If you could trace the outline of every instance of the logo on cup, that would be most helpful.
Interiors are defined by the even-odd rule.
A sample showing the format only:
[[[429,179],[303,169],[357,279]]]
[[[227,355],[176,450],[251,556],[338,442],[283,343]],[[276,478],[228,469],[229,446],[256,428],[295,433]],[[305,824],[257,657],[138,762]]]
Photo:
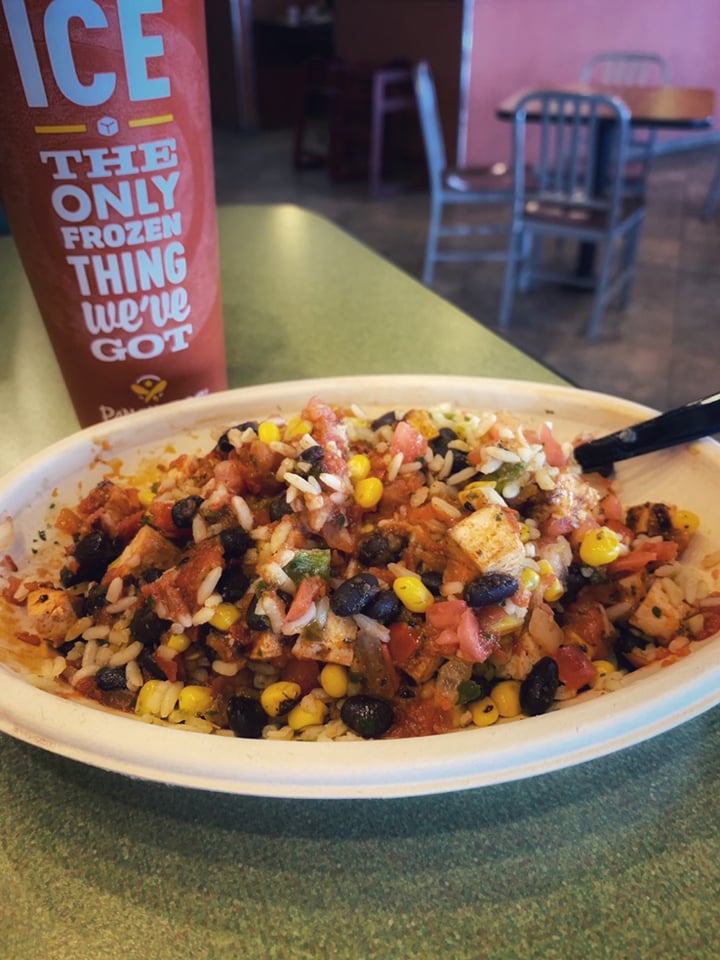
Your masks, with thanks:
[[[129,385],[134,394],[147,405],[159,402],[168,386],[168,381],[156,375],[144,375],[135,382]]]

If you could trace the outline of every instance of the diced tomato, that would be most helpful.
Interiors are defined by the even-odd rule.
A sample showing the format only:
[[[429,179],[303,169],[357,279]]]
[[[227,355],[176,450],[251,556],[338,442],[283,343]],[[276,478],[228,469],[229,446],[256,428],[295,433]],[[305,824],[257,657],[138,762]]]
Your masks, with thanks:
[[[324,589],[324,581],[319,577],[311,576],[301,580],[294,598],[287,611],[286,618],[290,622],[298,620],[306,614],[314,600]]]
[[[624,510],[619,497],[615,494],[610,493],[603,497],[599,504],[599,508],[606,521],[611,520],[622,521],[624,518]]]
[[[679,548],[675,541],[662,540],[645,543],[640,547],[617,559],[607,566],[607,571],[611,574],[631,572],[642,569],[651,563],[665,563],[677,559]]]
[[[176,538],[180,536],[186,537],[176,526],[172,519],[172,511],[173,503],[170,501],[163,501],[153,500],[147,508],[146,514],[149,524],[169,538]]]
[[[396,425],[394,430],[390,448],[392,454],[402,453],[404,463],[411,462],[423,456],[427,450],[427,442],[426,438],[405,421],[399,421]]]
[[[462,616],[468,609],[467,603],[462,600],[447,600],[437,602],[431,605],[427,610],[425,615],[427,620],[432,626],[441,631],[448,628],[456,628]]]
[[[560,647],[554,657],[558,666],[560,682],[577,691],[590,682],[595,678],[597,672],[595,667],[585,652],[579,646],[570,645]]]
[[[301,660],[294,658],[290,658],[281,671],[281,679],[283,680],[297,683],[301,689],[301,694],[304,696],[319,685],[319,676],[321,665],[317,661],[311,660]]]
[[[388,646],[392,660],[395,664],[402,664],[417,650],[420,644],[421,640],[419,632],[403,621],[398,621],[390,625],[389,629],[390,635]]]
[[[547,461],[550,466],[559,467],[565,466],[567,462],[567,458],[560,444],[553,436],[551,427],[547,422],[543,422],[539,431],[539,440],[543,444]]]
[[[415,737],[447,732],[453,729],[453,721],[452,710],[443,707],[431,699],[426,700],[416,697],[415,699],[403,701],[395,706],[395,722],[386,736],[390,738]]]
[[[714,607],[707,607],[702,610],[703,622],[703,627],[701,631],[692,638],[698,640],[702,640],[711,636],[720,630],[720,606]],[[717,597],[717,594],[712,595]]]
[[[168,681],[175,682],[178,678],[178,664],[175,658],[166,658],[155,655],[153,658],[158,667],[165,675]]]
[[[40,646],[43,640],[36,634],[24,631],[17,631],[15,634],[15,638],[31,646]]]
[[[570,631],[577,635],[581,640],[591,648],[595,659],[607,656],[606,620],[602,606],[598,601],[587,599],[582,599],[574,602],[567,607],[563,616],[563,626],[566,631]]]
[[[461,659],[475,663],[483,663],[490,657],[497,647],[497,642],[494,636],[481,630],[473,610],[469,608],[462,614],[457,627],[457,632],[459,643],[458,654]]]
[[[555,539],[559,536],[569,533],[573,528],[573,519],[569,516],[561,517],[550,517],[543,521],[538,525],[543,536],[549,539]]]

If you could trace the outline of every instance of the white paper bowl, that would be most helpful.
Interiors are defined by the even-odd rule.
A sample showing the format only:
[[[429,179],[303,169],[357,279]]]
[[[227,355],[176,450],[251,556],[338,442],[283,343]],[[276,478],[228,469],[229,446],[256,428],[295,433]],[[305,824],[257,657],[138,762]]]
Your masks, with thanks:
[[[636,672],[626,686],[610,694],[540,716],[487,728],[413,739],[335,743],[276,742],[219,737],[149,725],[32,687],[9,665],[11,658],[0,650],[0,730],[55,753],[122,774],[194,788],[275,797],[336,798],[408,796],[463,789],[527,777],[596,758],[659,734],[712,707],[720,700],[720,640],[711,640],[684,660],[652,673]],[[561,440],[589,429],[598,436],[653,414],[648,408],[600,394],[541,384],[484,379],[418,376],[374,376],[291,382],[252,387],[173,404],[79,432],[31,459],[0,481],[0,518],[13,517],[16,543],[8,551],[20,564],[31,549],[38,530],[46,524],[49,501],[71,505],[103,476],[95,458],[120,458],[127,468],[149,456],[167,459],[169,449],[205,452],[227,426],[247,419],[298,411],[312,394],[330,402],[357,403],[368,409],[406,408],[450,401],[471,409],[510,410],[531,426],[549,418]],[[720,546],[720,446],[708,440],[621,464],[617,470],[624,504],[659,498],[697,512],[703,522],[693,558]]]

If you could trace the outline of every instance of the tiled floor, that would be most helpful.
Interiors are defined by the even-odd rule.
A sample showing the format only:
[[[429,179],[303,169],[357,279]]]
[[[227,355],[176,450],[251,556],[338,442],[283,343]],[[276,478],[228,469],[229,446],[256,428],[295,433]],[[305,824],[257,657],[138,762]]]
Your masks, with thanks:
[[[712,222],[702,223],[699,214],[718,155],[717,147],[658,158],[652,174],[648,212],[640,250],[633,302],[627,311],[609,310],[599,342],[588,344],[583,333],[590,307],[590,295],[571,288],[545,287],[517,297],[508,340],[582,387],[619,395],[662,409],[720,390],[720,209]],[[287,131],[270,131],[254,135],[217,131],[214,145],[219,203],[292,202],[324,215],[417,278],[420,274],[427,226],[428,195],[419,191],[381,200],[370,200],[364,183],[331,184],[323,170],[297,172],[292,169],[290,139]],[[502,264],[439,265],[434,289],[482,323],[494,329],[503,273]]]

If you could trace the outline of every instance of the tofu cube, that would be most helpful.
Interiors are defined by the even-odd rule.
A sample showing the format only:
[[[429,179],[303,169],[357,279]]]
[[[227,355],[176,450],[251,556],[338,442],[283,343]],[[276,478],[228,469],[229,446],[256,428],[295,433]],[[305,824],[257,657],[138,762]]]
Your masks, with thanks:
[[[450,545],[482,573],[501,572],[516,575],[520,572],[525,556],[525,549],[521,539],[519,524],[514,513],[506,507],[488,503],[476,510],[449,530]]]

